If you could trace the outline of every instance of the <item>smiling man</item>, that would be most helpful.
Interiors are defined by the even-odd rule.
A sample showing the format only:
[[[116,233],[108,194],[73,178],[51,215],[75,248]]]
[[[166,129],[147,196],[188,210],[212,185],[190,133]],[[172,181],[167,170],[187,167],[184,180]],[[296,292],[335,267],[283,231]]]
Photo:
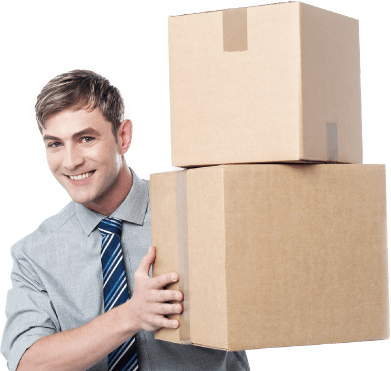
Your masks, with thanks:
[[[123,155],[129,149],[132,132],[132,122],[126,119],[119,127],[121,135],[117,138],[112,133],[111,126],[101,113],[98,107],[91,111],[67,109],[47,119],[46,124],[42,131],[47,153],[47,158],[50,170],[61,185],[66,189],[72,200],[104,215],[109,215],[115,210],[128,194],[132,184],[132,178],[131,171],[126,165]]]
[[[44,87],[37,100],[36,116],[46,149],[48,165],[53,175],[68,193],[72,201],[56,215],[45,220],[35,232],[20,241],[12,247],[13,267],[11,274],[12,288],[8,293],[6,310],[7,320],[3,335],[1,350],[8,362],[8,368],[13,371],[56,370],[132,371],[137,370],[181,371],[186,370],[249,370],[245,352],[226,352],[187,345],[181,345],[155,340],[152,331],[163,327],[175,329],[179,325],[177,320],[170,320],[165,316],[182,312],[182,293],[174,290],[163,290],[165,286],[178,280],[178,273],[172,272],[153,278],[148,275],[156,253],[150,242],[149,182],[140,179],[126,163],[124,155],[130,147],[132,136],[132,122],[123,118],[124,107],[120,92],[108,80],[91,71],[77,70],[57,76]]]

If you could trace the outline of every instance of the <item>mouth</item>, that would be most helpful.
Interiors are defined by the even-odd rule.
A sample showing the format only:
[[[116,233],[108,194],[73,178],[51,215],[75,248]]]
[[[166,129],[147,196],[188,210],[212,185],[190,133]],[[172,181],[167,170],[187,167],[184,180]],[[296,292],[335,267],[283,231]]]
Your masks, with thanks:
[[[95,171],[95,170],[92,171],[76,175],[75,176],[71,175],[65,175],[69,178],[74,181],[80,181],[84,180],[89,177],[92,176]]]

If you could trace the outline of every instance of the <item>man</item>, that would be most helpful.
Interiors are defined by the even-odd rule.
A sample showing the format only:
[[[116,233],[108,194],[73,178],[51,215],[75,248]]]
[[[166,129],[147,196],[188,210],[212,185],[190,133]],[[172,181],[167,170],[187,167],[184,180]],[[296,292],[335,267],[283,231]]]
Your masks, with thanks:
[[[132,137],[132,122],[123,118],[123,101],[118,90],[106,79],[92,71],[76,70],[56,77],[45,86],[37,99],[36,116],[46,149],[48,165],[53,175],[66,190],[73,200],[59,213],[43,222],[37,230],[14,245],[12,251],[14,263],[11,275],[12,287],[8,294],[6,311],[7,319],[1,349],[8,362],[8,368],[13,371],[54,370],[168,370],[250,370],[244,352],[226,352],[154,340],[153,331],[160,328],[178,328],[178,321],[165,316],[182,312],[182,293],[174,290],[164,290],[165,286],[178,280],[178,274],[173,272],[154,278],[148,276],[156,253],[150,242],[149,184],[138,177],[127,165],[124,156],[129,148]]]

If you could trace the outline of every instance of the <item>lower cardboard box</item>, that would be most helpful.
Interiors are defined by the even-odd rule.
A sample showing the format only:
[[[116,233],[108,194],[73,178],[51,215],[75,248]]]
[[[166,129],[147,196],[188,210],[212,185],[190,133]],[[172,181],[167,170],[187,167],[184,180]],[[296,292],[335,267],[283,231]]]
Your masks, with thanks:
[[[180,329],[161,329],[154,334],[156,339],[233,351],[238,350],[385,339],[389,338],[389,314],[387,248],[385,165],[316,164],[310,165],[256,164],[252,165],[227,165],[192,169],[151,175],[152,244],[156,247],[157,255],[153,268],[153,276],[173,271],[180,273],[180,281],[168,288],[183,290],[185,298],[183,315],[173,317],[180,319]]]

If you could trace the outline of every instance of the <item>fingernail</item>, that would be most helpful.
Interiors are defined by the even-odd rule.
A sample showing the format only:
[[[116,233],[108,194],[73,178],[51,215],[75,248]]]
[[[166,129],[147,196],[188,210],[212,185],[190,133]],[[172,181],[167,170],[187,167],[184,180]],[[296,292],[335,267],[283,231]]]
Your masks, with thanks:
[[[178,278],[176,274],[172,274],[172,279],[174,282],[178,280]]]

